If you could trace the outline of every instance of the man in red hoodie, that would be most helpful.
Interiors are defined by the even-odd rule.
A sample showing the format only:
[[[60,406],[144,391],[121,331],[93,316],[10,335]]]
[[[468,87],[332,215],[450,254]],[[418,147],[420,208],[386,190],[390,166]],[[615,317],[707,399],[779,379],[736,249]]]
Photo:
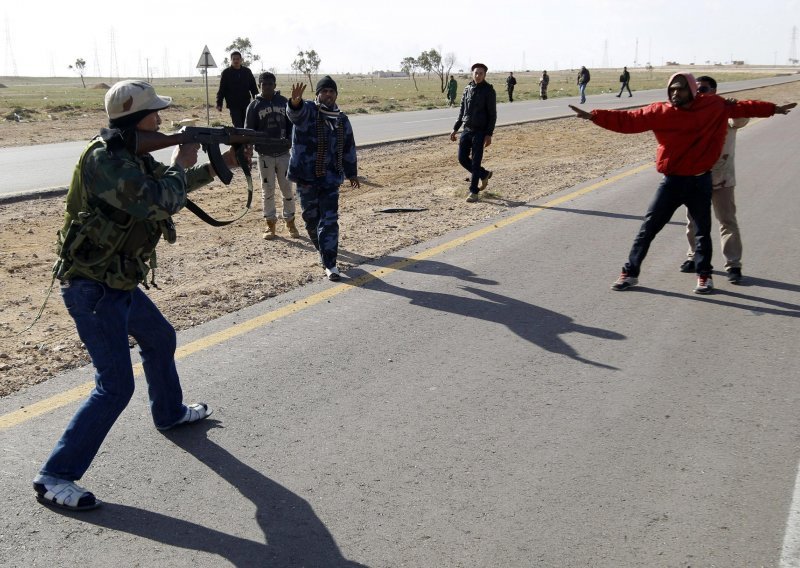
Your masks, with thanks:
[[[570,105],[577,115],[609,130],[622,133],[639,133],[652,130],[659,144],[656,157],[656,168],[664,177],[649,207],[620,276],[610,287],[614,290],[625,290],[637,284],[641,265],[652,241],[669,220],[678,207],[685,205],[697,226],[694,257],[697,275],[697,284],[693,291],[699,294],[709,294],[713,288],[711,258],[712,248],[710,235],[711,219],[710,215],[712,187],[710,170],[719,157],[723,147],[729,118],[752,117],[767,117],[777,114],[787,114],[797,103],[780,106],[765,101],[728,101],[716,95],[698,94],[695,78],[690,73],[675,73],[668,82],[668,102],[659,102],[632,111],[594,110],[590,113]]]

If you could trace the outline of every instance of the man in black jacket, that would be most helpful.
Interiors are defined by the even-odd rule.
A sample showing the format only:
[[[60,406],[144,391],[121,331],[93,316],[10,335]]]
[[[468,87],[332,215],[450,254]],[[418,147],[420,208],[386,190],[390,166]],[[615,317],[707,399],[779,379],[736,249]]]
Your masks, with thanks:
[[[235,51],[231,53],[231,65],[221,72],[220,83],[216,98],[216,110],[222,112],[223,98],[229,110],[233,126],[240,128],[244,126],[246,110],[252,98],[258,94],[259,90],[254,77],[250,69],[242,64],[242,57],[240,52]]]
[[[492,137],[496,122],[496,94],[492,85],[485,81],[487,66],[482,63],[476,63],[471,67],[473,79],[467,86],[463,92],[459,114],[450,137],[451,141],[455,141],[457,133],[463,123],[464,129],[459,141],[458,161],[471,174],[470,185],[470,193],[467,199],[470,203],[478,201],[478,192],[486,188],[492,173],[481,166],[484,149],[491,145]]]
[[[513,76],[513,72],[509,72],[509,76],[506,78],[507,92],[508,92],[509,102],[513,102],[513,94],[517,81],[515,77]]]
[[[629,86],[630,78],[630,74],[626,66],[625,66],[621,75],[620,74],[620,79],[621,87],[620,92],[616,96],[617,98],[621,97],[623,91],[627,88],[630,97],[632,97],[632,93]]]

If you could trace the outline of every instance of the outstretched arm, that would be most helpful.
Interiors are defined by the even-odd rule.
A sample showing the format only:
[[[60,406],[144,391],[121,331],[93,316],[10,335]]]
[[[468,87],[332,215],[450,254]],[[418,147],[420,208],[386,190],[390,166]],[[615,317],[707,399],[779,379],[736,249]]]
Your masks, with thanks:
[[[789,113],[791,109],[795,108],[797,105],[796,101],[792,103],[785,104],[780,106],[776,105],[775,114],[780,114],[785,115]]]
[[[592,114],[581,109],[573,105],[568,105],[570,109],[571,109],[576,113],[577,117],[582,119],[589,120],[593,120],[593,116]]]

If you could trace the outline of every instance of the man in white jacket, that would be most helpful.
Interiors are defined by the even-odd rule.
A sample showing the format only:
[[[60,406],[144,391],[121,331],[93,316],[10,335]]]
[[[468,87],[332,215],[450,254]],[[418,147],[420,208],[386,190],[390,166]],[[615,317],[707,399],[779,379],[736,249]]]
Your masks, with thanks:
[[[734,191],[736,185],[734,159],[737,130],[749,123],[749,118],[728,119],[728,130],[721,156],[712,168],[712,205],[715,216],[720,225],[721,249],[726,260],[725,267],[729,283],[740,284],[742,277],[742,241],[736,215],[736,209]],[[683,272],[695,273],[694,261],[695,225],[687,211],[687,236],[689,243],[687,258],[679,269]],[[716,94],[717,82],[709,76],[697,77],[698,92]]]

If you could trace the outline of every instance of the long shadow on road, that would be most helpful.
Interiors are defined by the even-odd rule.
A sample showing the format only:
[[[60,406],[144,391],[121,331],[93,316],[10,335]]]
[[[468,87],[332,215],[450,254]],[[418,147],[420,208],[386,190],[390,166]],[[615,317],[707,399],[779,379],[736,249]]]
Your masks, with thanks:
[[[724,289],[716,288],[712,295],[695,295],[639,286],[624,293],[646,293],[685,300],[708,302],[721,306],[739,309],[759,315],[771,315],[786,316],[795,318],[800,317],[800,304],[785,302],[751,294],[745,294],[728,288]],[[793,284],[761,279],[748,278],[744,284],[736,287],[740,289],[755,288],[759,286],[784,290],[797,291],[799,287]],[[742,302],[729,301],[732,299],[742,300]]]
[[[623,340],[625,336],[614,331],[577,324],[571,317],[522,301],[472,286],[460,286],[459,288],[478,297],[473,298],[452,294],[409,289],[393,285],[378,278],[364,285],[365,288],[408,298],[413,305],[496,323],[504,326],[523,339],[553,353],[564,355],[576,361],[606,369],[619,370],[615,367],[582,357],[576,350],[562,339],[562,335],[570,333],[580,333],[608,340]],[[438,261],[421,260],[404,266],[400,270],[439,276],[450,276],[476,284],[495,285],[496,282],[480,278],[470,271]],[[389,262],[402,260],[388,257]]]
[[[165,545],[216,554],[238,567],[276,567],[367,568],[343,557],[333,537],[306,500],[237,459],[234,455],[208,438],[208,431],[219,424],[210,419],[199,424],[166,432],[165,436],[210,468],[256,506],[256,519],[265,537],[265,542],[258,542],[209,528],[200,524],[129,506],[107,503],[94,514],[75,514],[74,518],[88,523],[145,538]],[[247,519],[231,519],[231,524],[251,522],[249,515]]]

